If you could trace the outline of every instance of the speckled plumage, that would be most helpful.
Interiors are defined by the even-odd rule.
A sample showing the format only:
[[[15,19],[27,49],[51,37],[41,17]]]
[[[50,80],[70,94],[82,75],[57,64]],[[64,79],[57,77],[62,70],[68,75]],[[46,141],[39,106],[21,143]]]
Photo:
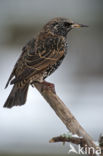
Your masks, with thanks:
[[[67,36],[68,32],[72,29],[73,22],[67,19],[63,18],[55,18],[50,21],[46,24],[38,35],[30,41],[23,47],[22,52],[22,53],[14,67],[14,68],[6,85],[6,87],[8,86],[9,82],[14,85],[12,90],[7,100],[4,105],[4,107],[6,107],[10,108],[13,106],[19,105],[23,105],[26,101],[27,93],[29,85],[30,84],[34,81],[43,82],[45,78],[46,78],[54,72],[59,66],[64,58],[67,51]]]

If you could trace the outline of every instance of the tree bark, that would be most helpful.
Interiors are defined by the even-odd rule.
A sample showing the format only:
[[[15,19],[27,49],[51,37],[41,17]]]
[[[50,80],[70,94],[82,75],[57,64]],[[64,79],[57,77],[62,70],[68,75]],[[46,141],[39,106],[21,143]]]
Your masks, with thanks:
[[[55,112],[59,118],[60,118],[67,128],[72,134],[76,134],[81,137],[83,137],[83,139],[88,147],[94,147],[95,151],[96,150],[96,146],[93,141],[93,140],[82,127],[76,119],[68,108],[57,95],[55,91],[52,89],[48,87],[48,88],[43,85],[45,84],[39,83],[34,83],[34,85],[44,98],[52,108]]]

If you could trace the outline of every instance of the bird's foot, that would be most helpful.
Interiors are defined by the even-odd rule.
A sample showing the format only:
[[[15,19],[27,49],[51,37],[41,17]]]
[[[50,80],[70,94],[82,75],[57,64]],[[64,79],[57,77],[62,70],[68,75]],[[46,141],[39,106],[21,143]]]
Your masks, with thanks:
[[[41,90],[42,92],[46,90],[47,92],[47,90],[51,90],[52,92],[56,93],[55,89],[55,85],[52,83],[46,81],[42,81],[44,82],[41,82],[42,86]]]

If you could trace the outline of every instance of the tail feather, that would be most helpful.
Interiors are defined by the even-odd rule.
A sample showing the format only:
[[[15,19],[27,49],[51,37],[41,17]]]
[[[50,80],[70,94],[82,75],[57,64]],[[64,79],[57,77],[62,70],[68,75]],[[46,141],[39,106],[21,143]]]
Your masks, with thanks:
[[[26,86],[20,87],[19,87],[15,84],[12,89],[10,94],[7,99],[4,105],[4,107],[10,108],[14,106],[21,105],[25,104],[27,95],[27,91],[28,91],[29,84],[24,85]]]

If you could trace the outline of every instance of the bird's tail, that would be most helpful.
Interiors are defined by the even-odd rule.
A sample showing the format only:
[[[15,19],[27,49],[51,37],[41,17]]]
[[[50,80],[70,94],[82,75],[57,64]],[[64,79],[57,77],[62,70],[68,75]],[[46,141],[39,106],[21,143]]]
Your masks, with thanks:
[[[4,105],[4,107],[10,108],[14,106],[21,105],[25,104],[27,95],[27,91],[28,91],[29,84],[25,84],[24,86],[20,87],[17,86],[17,84],[14,84],[14,85],[10,93],[10,94],[7,99]]]

